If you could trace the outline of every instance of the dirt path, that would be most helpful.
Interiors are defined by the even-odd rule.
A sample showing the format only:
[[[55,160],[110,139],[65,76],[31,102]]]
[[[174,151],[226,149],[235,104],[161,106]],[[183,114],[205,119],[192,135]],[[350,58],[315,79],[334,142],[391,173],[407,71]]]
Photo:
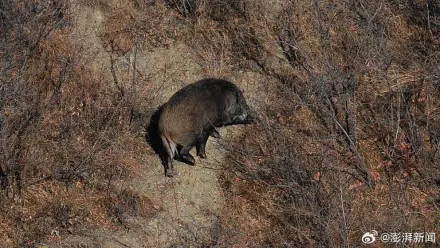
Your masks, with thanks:
[[[163,168],[158,157],[152,152],[148,154],[139,154],[138,161],[141,165],[141,172],[127,187],[146,195],[162,209],[159,214],[149,219],[137,217],[126,217],[127,228],[115,232],[107,230],[95,230],[85,233],[64,237],[59,245],[61,247],[170,247],[211,245],[216,242],[212,238],[218,227],[218,218],[224,202],[224,198],[218,180],[218,175],[225,152],[218,141],[211,138],[207,146],[208,160],[196,160],[196,166],[189,166],[176,161],[176,168],[178,175],[173,178],[164,177]],[[154,84],[147,87],[158,93],[157,98],[158,103],[164,102],[178,89],[185,84],[197,80],[201,74],[201,68],[191,56],[189,49],[182,45],[177,45],[168,49],[158,49],[153,52],[145,52],[139,51],[137,55],[137,68],[146,73]],[[102,47],[99,35],[105,17],[101,11],[77,4],[74,9],[75,23],[75,29],[72,35],[84,49],[85,56],[96,71],[103,72],[109,72],[107,76],[111,78],[109,56]],[[221,130],[223,137],[228,137],[228,130]]]
[[[137,217],[129,217],[125,220],[127,227],[115,232],[107,230],[96,230],[79,235],[69,237],[62,242],[60,247],[94,247],[100,244],[100,247],[197,247],[215,244],[214,238],[218,227],[220,211],[223,205],[223,197],[217,178],[220,162],[223,157],[221,146],[214,142],[209,142],[207,153],[209,158],[203,161],[197,160],[197,165],[193,167],[177,162],[176,167],[180,174],[171,179],[164,177],[163,172],[158,160],[154,169],[147,165],[137,180],[131,183],[130,187],[142,192],[151,197],[153,201],[158,202],[163,210],[157,215],[149,219]],[[143,159],[152,159],[149,155]]]
[[[223,196],[217,178],[218,172],[220,169],[220,162],[223,158],[222,150],[217,143],[210,142],[208,152],[209,159],[203,161],[197,160],[197,166],[190,166],[180,163],[175,163],[179,174],[171,179],[163,177],[163,168],[158,166],[152,171],[146,171],[142,181],[135,182],[134,186],[139,190],[147,192],[152,198],[161,202],[163,209],[164,210],[152,219],[144,221],[141,225],[142,232],[145,234],[143,244],[148,247],[191,246],[199,246],[203,244],[207,245],[216,242],[211,238],[215,232],[218,225],[218,219],[223,203]]]

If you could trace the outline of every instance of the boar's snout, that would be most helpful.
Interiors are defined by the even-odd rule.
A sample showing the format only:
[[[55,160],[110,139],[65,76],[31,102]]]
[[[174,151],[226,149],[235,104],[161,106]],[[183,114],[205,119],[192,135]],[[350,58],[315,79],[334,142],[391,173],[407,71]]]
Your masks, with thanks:
[[[246,119],[251,125],[251,123],[255,123],[261,121],[261,118],[260,120],[258,113],[254,110],[250,110],[250,108],[246,117]]]
[[[250,107],[245,107],[247,108],[242,109],[242,113],[235,118],[235,123],[240,124],[251,124],[256,122],[260,120],[259,119],[257,113],[249,108]]]

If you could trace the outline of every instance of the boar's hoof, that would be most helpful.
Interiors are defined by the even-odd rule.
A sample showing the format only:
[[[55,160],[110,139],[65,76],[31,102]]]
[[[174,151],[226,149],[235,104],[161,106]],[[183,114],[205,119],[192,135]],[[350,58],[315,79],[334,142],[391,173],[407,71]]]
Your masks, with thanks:
[[[215,130],[210,134],[211,137],[216,138],[217,138],[217,139],[221,137],[221,135],[217,132],[219,131]]]
[[[174,170],[168,169],[166,171],[166,176],[169,177],[173,177],[174,174],[173,171]]]
[[[200,152],[197,154],[200,158],[205,159],[207,158],[207,156],[205,152]]]
[[[181,157],[184,163],[186,163],[190,165],[195,165],[195,161],[194,157],[190,154],[181,154]]]

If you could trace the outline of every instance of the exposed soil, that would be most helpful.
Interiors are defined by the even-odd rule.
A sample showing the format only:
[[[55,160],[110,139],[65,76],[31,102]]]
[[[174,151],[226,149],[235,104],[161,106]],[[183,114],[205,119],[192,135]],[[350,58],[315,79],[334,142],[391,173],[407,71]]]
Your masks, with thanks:
[[[116,231],[100,229],[61,238],[62,242],[52,245],[62,247],[138,247],[170,247],[198,245],[209,245],[215,243],[215,235],[219,220],[219,215],[224,203],[224,199],[218,180],[218,174],[221,169],[225,154],[224,142],[232,137],[232,129],[238,132],[241,128],[221,129],[222,138],[216,140],[211,138],[207,145],[207,151],[208,159],[204,160],[196,159],[196,166],[190,166],[176,161],[176,169],[178,173],[174,178],[166,178],[159,158],[150,148],[148,153],[142,154],[137,154],[136,162],[140,164],[141,172],[135,179],[125,186],[148,196],[153,202],[157,203],[157,209],[161,210],[157,215],[151,218],[144,218],[137,216],[126,216],[123,223],[126,227]],[[138,51],[136,63],[137,69],[147,75],[153,85],[140,85],[138,91],[155,92],[155,100],[158,106],[165,101],[175,92],[184,85],[195,81],[201,78],[201,69],[199,65],[191,55],[189,48],[182,44],[176,44],[166,49],[157,49],[153,52]],[[74,8],[75,24],[75,31],[71,34],[83,49],[83,54],[95,71],[106,77],[111,78],[109,54],[103,48],[100,34],[104,17],[102,11],[84,6],[78,5]],[[123,63],[124,58],[120,58],[116,63]]]

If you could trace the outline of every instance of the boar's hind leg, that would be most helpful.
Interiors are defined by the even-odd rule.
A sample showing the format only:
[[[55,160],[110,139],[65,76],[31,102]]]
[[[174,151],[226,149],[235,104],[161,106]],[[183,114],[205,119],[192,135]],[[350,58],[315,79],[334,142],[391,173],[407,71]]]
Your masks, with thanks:
[[[169,156],[168,155],[165,167],[165,175],[168,177],[173,177],[174,174],[174,170],[172,161],[173,159]]]
[[[163,154],[163,159],[165,171],[165,175],[168,177],[173,177],[174,172],[173,163],[172,161],[175,153],[175,148],[172,143],[167,140],[166,137],[162,136],[161,138],[165,149],[166,154]]]

